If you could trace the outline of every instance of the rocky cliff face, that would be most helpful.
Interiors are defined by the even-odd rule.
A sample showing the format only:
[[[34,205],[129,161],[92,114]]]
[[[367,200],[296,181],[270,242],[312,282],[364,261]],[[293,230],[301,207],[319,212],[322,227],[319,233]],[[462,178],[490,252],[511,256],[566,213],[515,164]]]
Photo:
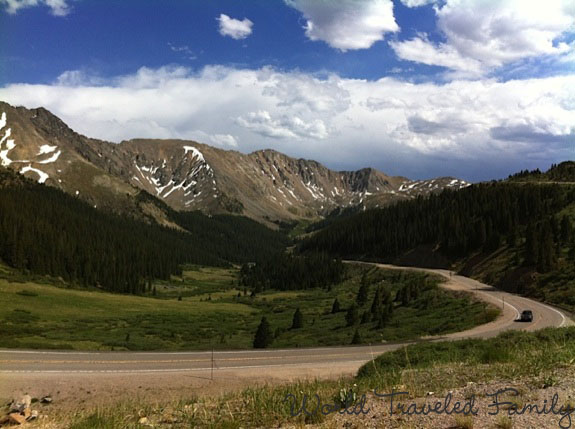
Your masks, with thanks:
[[[457,189],[469,185],[463,181],[452,178],[441,178],[423,181],[414,181],[401,177],[390,177],[381,172],[368,168],[356,171],[333,171],[315,161],[293,158],[272,150],[262,150],[247,154],[219,149],[195,142],[178,140],[150,140],[138,139],[115,144],[88,138],[76,133],[45,109],[15,108],[0,101],[0,161],[3,166],[12,168],[29,177],[85,199],[91,203],[116,210],[141,210],[137,203],[139,191],[145,191],[177,210],[201,210],[208,213],[232,213],[241,214],[260,220],[289,220],[320,217],[337,208],[361,205],[368,207],[378,206],[432,192],[448,187]]]

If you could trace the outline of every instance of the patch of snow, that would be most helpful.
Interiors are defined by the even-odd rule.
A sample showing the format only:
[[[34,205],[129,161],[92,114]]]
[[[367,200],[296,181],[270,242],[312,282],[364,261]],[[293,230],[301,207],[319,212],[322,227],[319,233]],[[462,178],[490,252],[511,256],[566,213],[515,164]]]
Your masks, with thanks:
[[[10,149],[8,149],[0,151],[0,155],[1,165],[6,167],[10,165],[13,162],[7,156]]]
[[[55,162],[59,157],[61,155],[61,151],[58,151],[50,157],[51,158],[38,162],[41,164],[46,164]]]
[[[54,152],[57,148],[57,146],[43,145],[42,145],[37,155],[38,156]]]
[[[25,167],[20,170],[20,173],[23,174],[30,171],[37,173],[39,177],[38,183],[44,183],[49,177],[49,175],[42,171],[34,168],[33,169],[31,165]]]
[[[199,150],[192,146],[184,146],[185,154],[189,153],[187,152],[192,152],[192,157],[198,158],[201,161],[205,162],[205,159],[203,155]]]
[[[3,112],[0,118],[0,129],[4,128],[5,127],[7,122],[6,118],[6,114],[7,113]]]
[[[288,188],[289,189],[287,189],[290,194],[291,194],[294,199],[298,200],[300,199],[296,196],[292,190]]]
[[[173,180],[170,181],[170,182],[163,186],[160,186],[156,185],[156,192],[159,197],[167,187],[174,184]],[[154,178],[153,178],[155,185],[158,181],[158,180]]]
[[[11,136],[11,128],[8,128],[5,132],[5,133],[1,140],[0,141],[0,147],[4,141],[9,137]]]
[[[163,196],[163,198],[167,198],[173,191],[182,188],[184,186],[185,180],[178,185],[173,187],[172,188],[172,189]]]

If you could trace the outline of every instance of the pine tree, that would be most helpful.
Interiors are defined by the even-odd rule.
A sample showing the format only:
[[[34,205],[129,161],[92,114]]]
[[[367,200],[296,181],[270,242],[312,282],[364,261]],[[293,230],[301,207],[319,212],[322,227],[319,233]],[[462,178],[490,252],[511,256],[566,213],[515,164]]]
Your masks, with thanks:
[[[332,305],[331,314],[334,314],[339,312],[340,310],[341,312],[340,304],[337,298],[336,298],[333,303]]]
[[[300,310],[301,309],[297,308],[293,316],[292,324],[291,329],[299,329],[303,328],[303,315]]]
[[[346,320],[347,326],[351,326],[356,325],[359,321],[359,313],[357,304],[354,302],[349,308],[346,315]]]
[[[551,226],[547,221],[543,227],[540,234],[540,241],[538,257],[537,262],[537,270],[542,273],[548,272],[554,268],[556,259],[555,258],[555,250],[553,244],[553,238]]]
[[[362,306],[367,302],[369,290],[369,287],[366,281],[363,280],[366,278],[362,278],[362,280],[356,299],[357,304],[361,307]]]
[[[272,343],[273,339],[273,335],[270,324],[265,316],[261,320],[260,325],[259,325],[254,338],[253,345],[254,348],[266,348]]]
[[[360,344],[362,343],[362,339],[358,329],[356,329],[352,339],[351,344],[355,345]]]
[[[517,229],[514,225],[510,230],[508,235],[507,236],[506,241],[508,246],[511,247],[515,247],[517,243]]]
[[[572,227],[571,222],[568,216],[564,215],[561,220],[561,241],[564,245],[565,244],[570,242],[572,238]]]
[[[382,307],[379,312],[377,316],[377,329],[381,329],[385,327],[390,318],[391,314],[388,310],[390,308],[386,307]]]
[[[525,251],[525,264],[528,266],[532,266],[536,265],[538,258],[539,253],[539,249],[535,226],[531,222],[527,228],[526,234]]]
[[[571,242],[571,246],[569,251],[568,253],[568,257],[571,262],[575,262],[575,240]]]
[[[370,308],[370,312],[374,315],[377,314],[382,303],[382,292],[381,287],[378,287],[377,289]]]

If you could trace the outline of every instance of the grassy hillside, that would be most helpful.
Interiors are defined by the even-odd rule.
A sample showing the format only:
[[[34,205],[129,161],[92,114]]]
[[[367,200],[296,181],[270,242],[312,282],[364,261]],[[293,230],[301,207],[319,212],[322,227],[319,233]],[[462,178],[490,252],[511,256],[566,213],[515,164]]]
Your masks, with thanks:
[[[273,347],[286,347],[349,344],[356,330],[360,330],[363,343],[407,339],[425,335],[457,331],[491,320],[497,314],[482,303],[471,300],[468,296],[446,292],[437,288],[437,279],[417,273],[401,273],[372,269],[366,272],[370,287],[368,298],[373,299],[376,284],[382,284],[393,293],[414,282],[424,285],[418,298],[405,305],[395,301],[393,314],[386,325],[378,328],[377,321],[358,322],[350,327],[346,322],[346,309],[355,302],[360,282],[367,277],[364,267],[348,267],[345,279],[330,290],[318,289],[285,292],[267,291],[252,297],[237,287],[237,269],[187,267],[182,276],[155,282],[150,292],[143,296],[112,294],[97,290],[73,289],[58,279],[44,280],[36,276],[24,276],[4,267],[0,271],[0,333],[3,347],[96,350],[182,350],[251,348],[254,334],[262,316],[267,316],[274,331]],[[303,314],[303,327],[291,330],[293,315],[298,307]],[[331,309],[336,297],[341,304],[341,311],[332,315]],[[362,313],[369,309],[370,301],[361,308]]]

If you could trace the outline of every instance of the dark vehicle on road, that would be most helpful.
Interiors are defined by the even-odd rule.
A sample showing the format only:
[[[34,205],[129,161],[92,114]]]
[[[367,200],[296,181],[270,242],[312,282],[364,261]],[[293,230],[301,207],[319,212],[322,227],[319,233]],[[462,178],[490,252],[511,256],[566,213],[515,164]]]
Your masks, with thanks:
[[[521,313],[520,317],[520,321],[523,322],[532,322],[533,320],[533,312],[530,310],[525,310]]]

